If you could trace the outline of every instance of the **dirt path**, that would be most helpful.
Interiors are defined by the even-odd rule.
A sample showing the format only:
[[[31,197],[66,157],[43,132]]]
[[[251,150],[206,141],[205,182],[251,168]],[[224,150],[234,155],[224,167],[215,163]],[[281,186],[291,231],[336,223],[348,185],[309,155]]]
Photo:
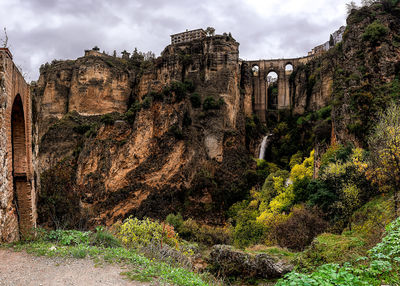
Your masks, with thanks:
[[[92,260],[86,259],[58,258],[38,257],[30,255],[25,252],[17,252],[7,249],[0,249],[0,286],[46,286],[53,285],[57,286],[96,285],[122,285],[139,286],[150,285],[147,283],[133,282],[125,280],[120,274],[124,269],[116,265],[105,264],[101,266],[95,266]]]

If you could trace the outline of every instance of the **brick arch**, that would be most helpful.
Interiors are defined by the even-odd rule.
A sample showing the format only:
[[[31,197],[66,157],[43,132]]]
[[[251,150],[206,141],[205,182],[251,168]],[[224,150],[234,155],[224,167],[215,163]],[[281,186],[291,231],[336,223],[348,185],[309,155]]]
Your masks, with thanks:
[[[29,86],[12,60],[12,55],[8,49],[0,48],[0,141],[0,197],[2,201],[0,205],[0,242],[9,242],[17,240],[20,237],[26,235],[31,228],[36,225],[36,196],[34,184],[34,171],[32,159],[31,94]]]
[[[22,236],[27,234],[33,225],[31,186],[31,182],[28,178],[29,174],[28,165],[28,159],[27,152],[28,154],[26,135],[26,123],[23,104],[21,96],[17,94],[14,99],[11,110],[11,122],[12,168],[13,184],[14,202],[17,213],[20,233]]]

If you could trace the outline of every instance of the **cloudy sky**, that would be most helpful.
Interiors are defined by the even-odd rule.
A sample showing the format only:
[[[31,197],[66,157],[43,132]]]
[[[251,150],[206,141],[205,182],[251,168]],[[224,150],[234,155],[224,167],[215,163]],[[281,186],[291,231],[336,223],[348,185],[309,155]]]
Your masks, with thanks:
[[[263,59],[304,56],[313,47],[330,39],[329,35],[345,23],[346,13],[346,4],[351,0],[192,0],[21,0],[0,0],[0,28],[6,27],[9,39],[9,45],[14,57],[14,61],[21,67],[28,81],[37,79],[39,66],[54,59],[74,59],[83,55],[84,50],[97,46],[111,54],[115,49],[119,53],[124,49],[131,51],[136,47],[141,51],[153,51],[158,56],[165,46],[169,44],[170,39],[169,35],[189,29],[215,27],[216,33],[231,32],[233,36],[240,44],[240,57],[244,59]],[[4,34],[0,33],[0,38],[4,38]]]

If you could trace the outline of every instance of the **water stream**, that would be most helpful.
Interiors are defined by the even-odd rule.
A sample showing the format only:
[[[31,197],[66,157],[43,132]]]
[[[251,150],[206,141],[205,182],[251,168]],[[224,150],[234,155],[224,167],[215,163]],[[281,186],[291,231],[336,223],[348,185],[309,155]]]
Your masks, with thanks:
[[[263,138],[260,148],[259,157],[259,159],[264,159],[265,157],[265,152],[268,145],[268,137],[272,134],[269,134],[267,135]]]

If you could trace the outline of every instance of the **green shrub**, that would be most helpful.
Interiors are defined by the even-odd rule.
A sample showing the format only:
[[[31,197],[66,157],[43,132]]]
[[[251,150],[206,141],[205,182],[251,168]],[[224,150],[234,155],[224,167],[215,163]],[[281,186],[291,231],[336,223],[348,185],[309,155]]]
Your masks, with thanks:
[[[108,248],[112,248],[121,247],[121,245],[120,241],[116,238],[108,231],[103,227],[97,227],[95,232],[91,234],[90,239],[90,244],[95,246]]]
[[[210,110],[215,110],[219,109],[223,106],[225,102],[224,102],[223,98],[219,98],[217,102],[212,96],[209,96],[205,98],[203,104],[203,108],[205,111]]]
[[[175,97],[177,101],[183,100],[186,95],[186,86],[184,83],[176,81],[172,81],[170,85],[170,90],[175,93]]]
[[[193,93],[190,97],[191,104],[193,108],[197,108],[201,107],[201,98],[199,94],[197,93]]]
[[[375,247],[370,250],[367,257],[359,257],[352,263],[345,262],[342,266],[335,263],[321,265],[315,272],[308,274],[304,274],[293,272],[286,275],[285,278],[278,281],[277,286],[302,285],[393,285],[397,285],[400,280],[400,260],[399,256],[400,252],[400,218],[398,218],[386,227],[387,235]],[[356,239],[344,245],[342,244],[340,236],[334,236],[331,243],[334,248],[330,248],[330,253],[335,256],[335,261],[343,261],[343,259],[349,258],[349,254],[354,254],[354,242],[358,248],[360,243]],[[324,247],[321,247],[322,251],[324,251]],[[355,253],[354,259],[358,255]]]
[[[222,244],[230,244],[232,241],[232,234],[231,229],[229,225],[225,226],[218,226],[202,225],[191,219],[187,219],[189,220],[185,220],[179,229],[179,233],[182,238],[192,241],[211,246],[211,245]]]
[[[277,242],[279,246],[299,251],[302,250],[311,243],[314,238],[315,237],[326,230],[328,223],[321,218],[321,214],[317,211],[302,207],[300,208],[295,208],[291,213],[288,219],[278,223],[273,228],[271,232],[272,236]]]
[[[163,101],[164,97],[164,94],[161,92],[159,92],[151,91],[149,95],[154,101]]]
[[[135,100],[133,104],[132,104],[128,110],[124,115],[123,119],[129,123],[129,124],[133,124],[135,120],[137,112],[140,111],[141,107],[141,103],[139,101]]]
[[[375,21],[366,27],[365,31],[362,35],[362,39],[365,41],[369,41],[372,45],[376,45],[379,42],[386,36],[388,32],[388,28],[382,24],[377,20],[375,20]]]
[[[175,230],[179,232],[182,226],[184,221],[182,216],[179,212],[177,215],[173,214],[169,214],[166,218],[166,222],[170,225],[174,227]]]
[[[80,134],[84,134],[89,130],[91,129],[92,125],[88,124],[83,124],[73,127],[73,129],[76,133]]]
[[[178,124],[175,124],[173,125],[169,128],[168,133],[175,137],[176,139],[181,140],[183,137],[182,129],[180,128]]]
[[[162,242],[172,247],[178,248],[179,246],[178,236],[175,232],[172,226],[166,224],[162,224],[157,221],[153,221],[148,218],[141,220],[136,218],[130,217],[126,219],[120,227],[118,232],[118,236],[121,240],[124,245],[128,247],[140,249],[140,248],[149,246],[150,245],[161,246]]]
[[[185,88],[188,92],[194,92],[195,88],[195,86],[193,82],[189,80],[185,80],[184,82]]]
[[[142,100],[141,105],[141,107],[145,109],[151,108],[150,107],[152,103],[152,98],[153,97],[147,96]]]
[[[114,123],[114,119],[112,115],[110,114],[105,114],[101,116],[100,121],[102,123],[106,125],[113,125]]]
[[[54,242],[64,246],[75,245],[89,245],[90,232],[85,232],[74,230],[63,230],[57,229],[59,230],[53,230],[48,233],[45,237],[46,240]]]

